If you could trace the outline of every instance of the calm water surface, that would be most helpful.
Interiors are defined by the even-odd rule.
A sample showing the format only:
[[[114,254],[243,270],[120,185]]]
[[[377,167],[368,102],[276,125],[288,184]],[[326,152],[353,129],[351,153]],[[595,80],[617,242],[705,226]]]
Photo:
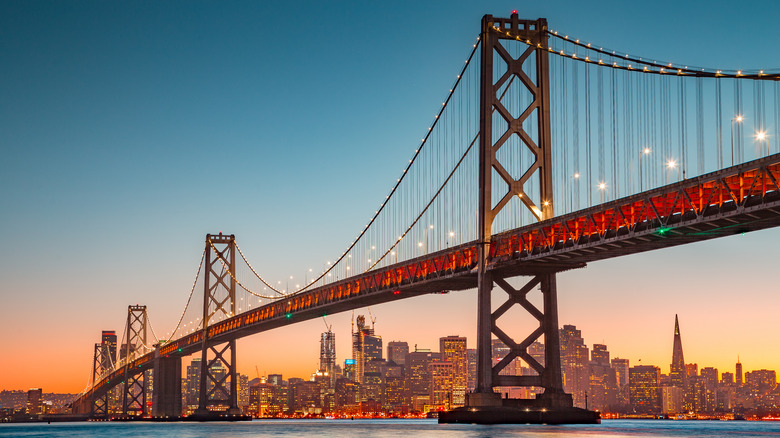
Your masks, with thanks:
[[[204,437],[219,437],[223,438],[269,436],[296,437],[459,437],[594,437],[780,437],[780,422],[675,421],[605,420],[599,425],[575,425],[557,426],[535,425],[440,425],[434,420],[257,420],[250,422],[226,423],[121,423],[117,422],[30,424],[0,424],[0,437],[128,437],[152,437],[156,438],[179,437],[189,438]]]

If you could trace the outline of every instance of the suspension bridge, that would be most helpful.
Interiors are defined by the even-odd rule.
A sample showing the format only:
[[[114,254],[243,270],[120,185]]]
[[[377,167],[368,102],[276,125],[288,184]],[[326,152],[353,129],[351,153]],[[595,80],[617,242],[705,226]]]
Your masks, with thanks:
[[[304,284],[292,286],[267,281],[240,250],[235,235],[209,234],[186,305],[168,339],[159,339],[148,320],[145,306],[129,306],[119,359],[111,355],[103,344],[95,344],[91,382],[73,403],[73,412],[100,417],[108,416],[110,393],[118,393],[124,416],[181,416],[181,357],[202,354],[198,417],[237,415],[236,339],[330,314],[431,293],[477,288],[477,385],[464,406],[441,417],[444,422],[594,422],[598,414],[573,407],[571,396],[563,391],[558,338],[556,273],[584,267],[590,262],[773,227],[780,223],[780,76],[777,72],[709,69],[645,58],[586,42],[549,28],[545,19],[523,20],[514,12],[510,18],[484,17],[470,53],[414,153],[365,226],[335,259],[324,263],[321,272],[307,272]],[[498,319],[516,306],[539,322],[531,333],[511,334],[502,329]],[[535,400],[501,399],[494,386],[533,386],[545,389]],[[509,376],[500,372],[517,357],[534,370],[535,376]],[[490,351],[493,335],[511,351],[495,365]],[[538,339],[545,344],[544,365],[529,354],[527,348]],[[153,370],[153,397],[149,404],[144,386],[148,370]],[[494,306],[491,299],[494,286],[506,292],[506,300]],[[532,303],[529,292],[541,291],[541,306]],[[524,285],[517,289],[506,280],[524,276]],[[216,376],[212,371],[213,364],[221,364],[228,372]]]

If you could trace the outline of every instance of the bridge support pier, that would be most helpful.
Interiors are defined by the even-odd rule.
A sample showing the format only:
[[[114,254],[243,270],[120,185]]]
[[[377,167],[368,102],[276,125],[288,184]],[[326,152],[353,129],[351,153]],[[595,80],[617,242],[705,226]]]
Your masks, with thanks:
[[[142,354],[147,342],[147,307],[143,305],[130,305],[128,309],[125,338],[126,342],[122,347],[121,357],[125,360],[124,371],[125,376],[122,399],[122,415],[127,416],[147,416],[146,387],[148,383],[143,371],[131,369],[131,364],[135,356]]]
[[[157,357],[154,364],[153,379],[154,384],[153,393],[152,416],[159,417],[178,417],[182,415],[181,377],[182,373],[182,361],[180,357]]]

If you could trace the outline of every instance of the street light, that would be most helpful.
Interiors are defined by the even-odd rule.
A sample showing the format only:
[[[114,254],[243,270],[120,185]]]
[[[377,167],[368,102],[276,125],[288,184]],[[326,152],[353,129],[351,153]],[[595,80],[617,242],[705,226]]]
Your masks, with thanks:
[[[737,115],[735,118],[731,119],[730,127],[731,149],[731,157],[732,165],[734,165],[735,164],[734,159],[734,141],[733,128],[734,122],[741,123],[744,119],[745,118],[741,115]]]
[[[644,191],[643,190],[643,164],[642,157],[645,155],[649,155],[651,151],[648,147],[645,147],[639,157],[639,161],[640,167],[639,171],[640,175],[640,192]]]
[[[598,188],[600,191],[600,202],[605,202],[605,193],[607,188],[607,184],[603,181],[598,184]]]

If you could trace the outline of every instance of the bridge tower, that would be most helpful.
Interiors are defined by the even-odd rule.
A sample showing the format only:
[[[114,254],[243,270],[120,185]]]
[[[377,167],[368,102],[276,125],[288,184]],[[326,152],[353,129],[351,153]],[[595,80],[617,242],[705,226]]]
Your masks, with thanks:
[[[92,374],[92,385],[94,385],[110,370],[106,367],[109,357],[109,353],[107,345],[103,343],[96,343],[94,346],[93,373]],[[91,415],[94,417],[106,417],[109,412],[109,392],[107,392],[101,396],[93,396],[91,408]]]
[[[125,341],[121,354],[125,360],[124,371],[124,385],[122,406],[124,415],[139,415],[143,416],[147,415],[146,392],[146,381],[144,372],[131,369],[130,365],[134,356],[142,351],[147,345],[147,307],[143,305],[129,305],[126,326]]]
[[[238,383],[236,368],[236,343],[235,339],[224,342],[217,339],[210,329],[218,316],[233,317],[236,313],[236,301],[235,258],[236,248],[234,235],[223,235],[220,231],[218,235],[206,234],[205,274],[204,287],[202,353],[199,398],[199,407],[195,415],[208,415],[212,412],[226,412],[230,415],[239,415],[241,412],[237,405]]]
[[[553,217],[549,71],[547,44],[547,19],[521,20],[514,12],[509,19],[495,18],[489,15],[483,16],[481,35],[481,75],[479,155],[477,376],[476,391],[468,396],[465,417],[471,412],[500,407],[538,408],[538,412],[573,410],[572,396],[563,392],[557,310],[556,272],[572,267],[548,268],[524,267],[521,271],[505,272],[488,265],[493,220],[510,202],[519,200],[539,222]],[[521,341],[516,341],[498,326],[497,321],[505,312],[518,304],[538,321],[539,326]],[[515,134],[519,139],[521,148],[527,148],[533,156],[532,163],[519,175],[512,175],[496,154]],[[515,118],[501,101],[498,93],[509,86],[508,81],[519,81],[532,96],[531,103]],[[535,400],[504,400],[492,389],[499,386],[529,386],[544,387],[544,392]],[[523,414],[506,415],[495,409],[489,413],[481,412],[462,421],[454,417],[450,421],[499,422],[541,422],[522,418]],[[498,374],[519,356],[539,374],[532,376],[512,376]],[[492,356],[492,338],[493,334],[511,350],[495,367]],[[543,336],[545,347],[545,364],[540,364],[526,351],[532,343]],[[507,293],[508,299],[493,312],[491,306],[491,296],[494,283]],[[526,42],[527,48],[516,58],[509,53],[501,40],[518,40]],[[542,291],[543,309],[538,309],[527,298],[527,294],[539,285]],[[493,175],[498,176],[508,189],[498,199],[494,199]],[[531,276],[524,286],[517,290],[505,280],[516,275]],[[495,81],[494,60],[496,55],[507,64],[506,72]],[[525,189],[531,178],[538,178],[538,194]],[[499,115],[503,122],[494,123],[494,113]],[[551,420],[546,422],[580,422]]]

